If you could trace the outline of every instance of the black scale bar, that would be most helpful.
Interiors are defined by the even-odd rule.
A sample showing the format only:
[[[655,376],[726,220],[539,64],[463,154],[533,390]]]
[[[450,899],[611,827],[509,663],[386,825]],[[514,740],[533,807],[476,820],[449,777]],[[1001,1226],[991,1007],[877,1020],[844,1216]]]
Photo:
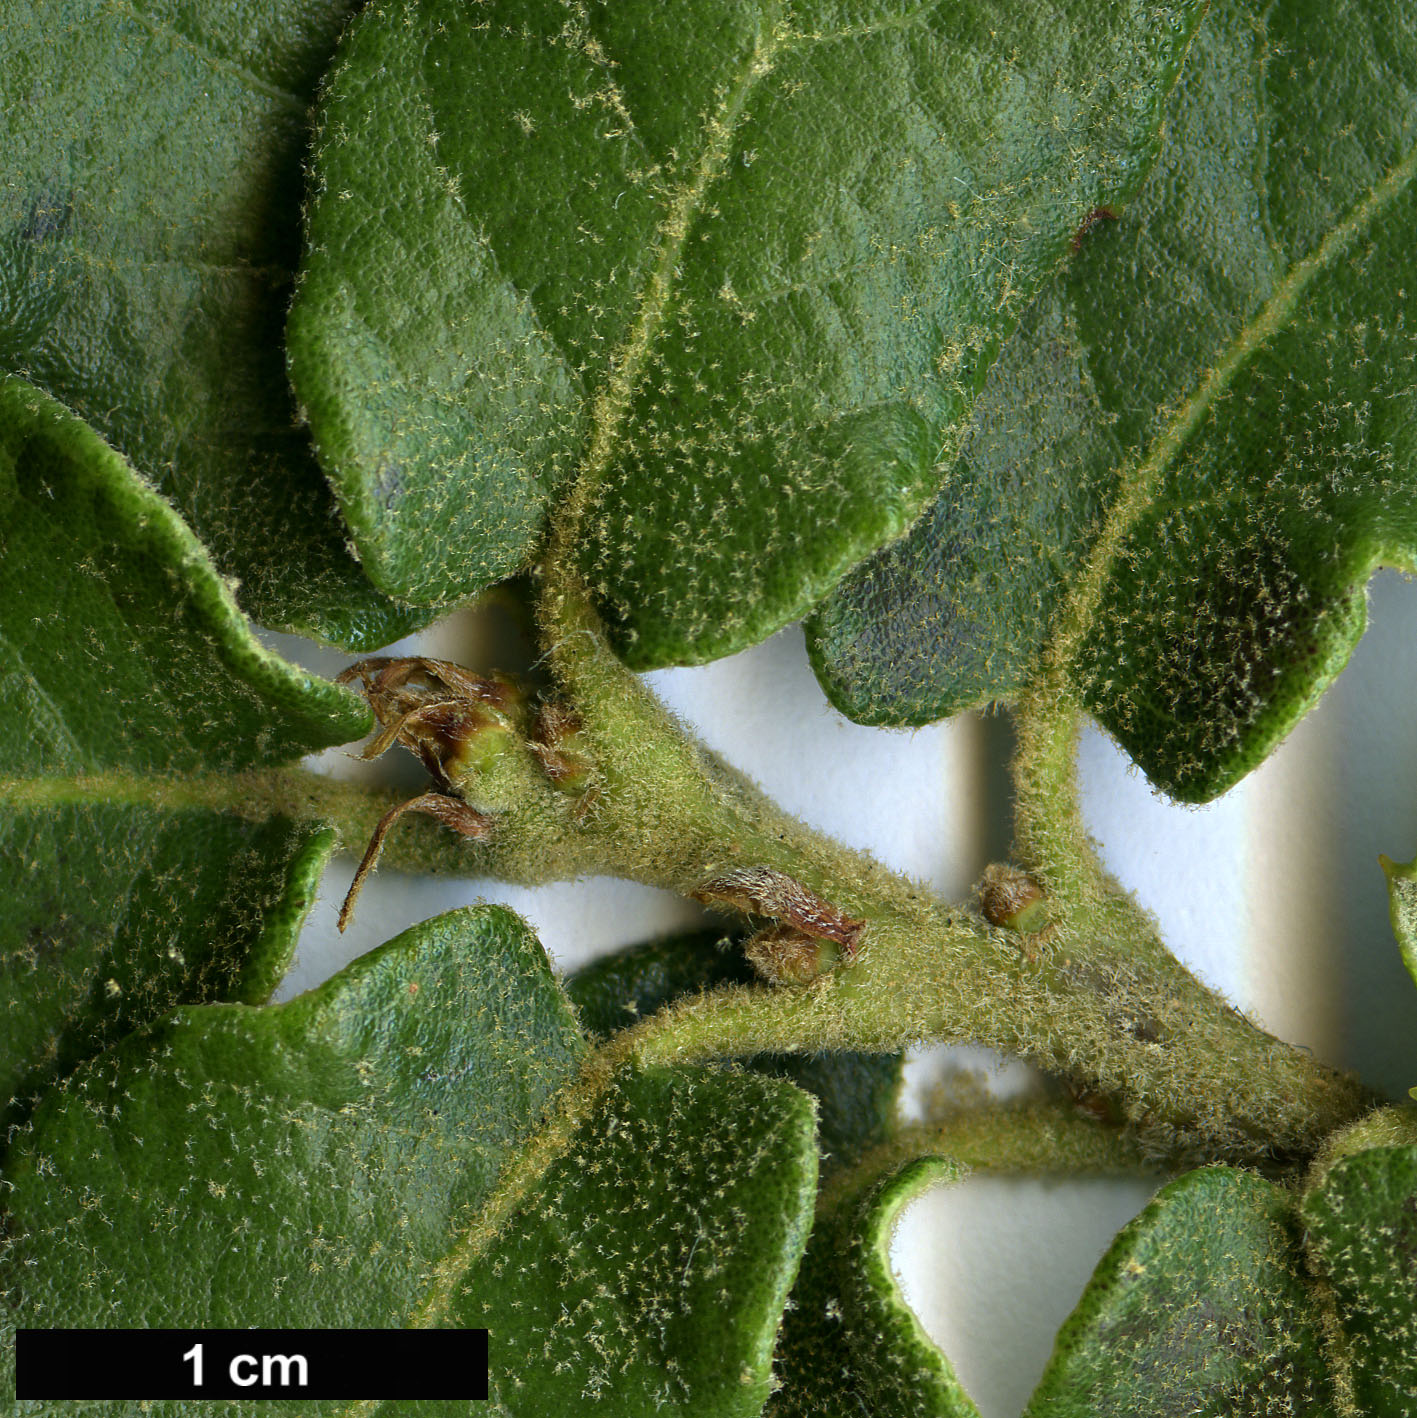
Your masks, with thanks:
[[[118,1399],[133,1400],[287,1398],[354,1400],[415,1399],[484,1400],[488,1397],[488,1332],[484,1330],[259,1330],[20,1330],[16,1334],[16,1397],[22,1399]]]

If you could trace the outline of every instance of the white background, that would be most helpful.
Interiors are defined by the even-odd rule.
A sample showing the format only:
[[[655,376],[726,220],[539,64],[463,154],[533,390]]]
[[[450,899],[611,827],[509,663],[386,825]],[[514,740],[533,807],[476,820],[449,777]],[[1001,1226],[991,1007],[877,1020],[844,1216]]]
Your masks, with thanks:
[[[1086,816],[1110,868],[1157,914],[1170,945],[1190,966],[1276,1033],[1400,1096],[1417,1080],[1417,990],[1404,972],[1390,934],[1379,850],[1406,861],[1417,849],[1417,583],[1385,572],[1372,583],[1370,627],[1349,668],[1315,711],[1265,765],[1222,800],[1199,810],[1160,800],[1103,734],[1090,729],[1079,752]],[[827,705],[808,668],[800,630],[792,627],[755,649],[708,666],[648,675],[656,691],[711,744],[804,820],[957,898],[1008,845],[1007,720],[973,715],[914,732],[868,729],[848,723]],[[987,1418],[1019,1414],[1051,1351],[1052,1339],[1115,1231],[1145,1203],[1152,1188],[1142,1182],[973,1178],[915,1202],[898,1231],[892,1255],[905,1292]],[[331,866],[280,999],[298,993],[417,920],[481,899],[504,902],[527,916],[560,969],[571,971],[599,953],[704,919],[692,903],[634,884],[598,879],[528,890],[486,881],[451,882],[380,872],[365,890],[351,930],[339,937],[334,919],[354,864],[341,856]],[[910,1107],[950,1065],[983,1068],[999,1092],[1028,1088],[1029,1071],[976,1049],[927,1053],[910,1065]],[[489,668],[478,622],[463,614],[400,646]],[[336,749],[310,761],[322,771],[421,785],[421,771],[408,761],[364,767]],[[268,636],[270,644],[312,669],[331,675],[351,659],[286,636]]]

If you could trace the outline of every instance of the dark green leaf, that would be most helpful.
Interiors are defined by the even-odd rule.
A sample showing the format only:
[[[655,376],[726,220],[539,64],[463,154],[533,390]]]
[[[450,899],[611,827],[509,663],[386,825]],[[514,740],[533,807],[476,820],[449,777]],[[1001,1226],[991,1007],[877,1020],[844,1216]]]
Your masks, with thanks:
[[[306,266],[290,329],[292,374],[366,567],[390,594],[425,603],[465,596],[522,565],[537,546],[547,509],[577,487],[582,566],[625,658],[638,667],[711,658],[761,638],[810,607],[863,555],[907,528],[929,496],[1000,342],[1095,207],[1130,195],[1153,160],[1163,103],[1201,4],[957,3],[730,0],[565,7],[547,0],[468,7],[453,0],[401,0],[371,9],[350,31],[322,111]]]
[[[586,967],[568,979],[565,986],[586,1028],[602,1038],[653,1013],[682,996],[722,985],[755,983],[757,978],[734,938],[719,931],[702,931],[673,936],[621,950]],[[788,1080],[818,1099],[818,1133],[824,1177],[855,1162],[866,1149],[886,1138],[894,1123],[903,1065],[901,1054],[870,1054],[842,1051],[803,1055],[758,1054],[745,1062],[753,1071]]]
[[[496,1240],[495,1256],[475,1265],[456,1304],[461,1323],[490,1328],[493,1378],[503,1411],[528,1418],[583,1414],[597,1402],[621,1418],[677,1413],[712,1418],[759,1414],[768,1395],[777,1329],[811,1227],[816,1178],[812,1107],[805,1095],[785,1084],[736,1071],[657,1069],[619,1078],[591,1120]]]
[[[210,1000],[263,1003],[288,970],[301,926],[336,840],[332,831],[278,817],[255,820],[202,808],[167,810],[145,806],[90,802],[14,811],[0,825],[0,859],[9,885],[0,918],[0,1036],[0,1145],[48,1086],[115,1041],[180,1004]]]
[[[1218,1418],[1265,1418],[1282,1412],[1329,1418],[1338,1413],[1322,1349],[1320,1315],[1308,1289],[1292,1200],[1286,1191],[1255,1175],[1223,1167],[1192,1171],[1169,1185],[1120,1234],[1096,1270],[1078,1306],[1060,1332],[1052,1359],[1024,1418],[1130,1418],[1141,1413],[1173,1413]]]
[[[1304,1201],[1303,1212],[1311,1254],[1329,1286],[1356,1409],[1368,1418],[1405,1418],[1417,1410],[1417,1145],[1373,1147],[1337,1162]]]
[[[653,1014],[677,998],[722,984],[751,984],[758,978],[742,952],[739,935],[722,930],[705,930],[672,935],[614,952],[582,968],[565,980],[566,991],[575,1006],[585,1030],[602,1039]]]
[[[0,738],[0,772],[228,772],[290,759],[315,748],[348,741],[368,730],[369,714],[360,697],[289,665],[259,645],[197,539],[167,503],[84,423],[21,379],[0,379],[0,517],[4,554],[0,564],[0,627],[7,649],[0,675],[0,701],[11,721],[29,725],[30,732]]]
[[[283,1006],[184,1008],[85,1067],[37,1109],[33,1132],[11,1155],[12,1316],[36,1325],[381,1327],[415,1323],[491,1324],[500,1411],[546,1418],[582,1413],[588,1384],[616,1414],[675,1412],[716,1417],[757,1412],[767,1392],[773,1338],[810,1221],[815,1175],[811,1104],[795,1089],[737,1073],[684,1068],[620,1074],[566,1137],[543,1127],[586,1047],[537,942],[516,916],[485,906],[431,920],[357,961],[328,984]],[[342,1403],[222,1407],[223,1412],[343,1412]],[[193,1412],[191,1405],[157,1405],[154,1413]]]
[[[243,603],[262,620],[306,628],[352,645],[382,643],[414,622],[369,586],[343,545],[331,498],[296,422],[280,342],[296,254],[308,105],[354,0],[228,0],[197,6],[166,0],[132,4],[92,0],[8,0],[0,33],[0,371],[21,372],[77,410],[167,494],[206,540],[222,570],[241,579]]]
[[[1022,327],[992,375],[979,425],[939,500],[907,540],[858,572],[813,624],[813,654],[831,698],[849,714],[873,723],[917,723],[1020,691],[1050,652],[1069,658],[1086,703],[1161,788],[1192,801],[1217,794],[1261,760],[1340,668],[1364,624],[1364,582],[1376,564],[1414,565],[1417,553],[1417,500],[1412,497],[1417,285],[1408,278],[1417,222],[1417,16],[1400,0],[1365,0],[1343,7],[1222,0],[1203,23],[1171,111],[1165,155],[1137,202],[1087,238],[1077,265]],[[1098,579],[1086,573],[1105,515],[1122,536]]]
[[[360,735],[369,719],[360,700],[277,659],[258,644],[195,538],[167,504],[85,425],[22,380],[0,380],[0,703],[15,731],[0,739],[0,855],[8,888],[0,919],[0,1126],[20,1118],[33,1092],[133,1027],[180,1003],[216,998],[260,1000],[280,978],[331,843],[329,834],[245,807],[244,771]]]
[[[14,1312],[24,1323],[43,1326],[379,1327],[403,1325],[427,1296],[430,1269],[492,1192],[508,1160],[538,1125],[549,1098],[572,1077],[585,1047],[537,942],[516,917],[496,907],[437,917],[365,956],[320,988],[280,1006],[209,1005],[177,1010],[144,1036],[132,1036],[70,1079],[36,1111],[33,1133],[10,1156]]]
[[[1148,195],[1144,192],[1118,232],[1098,231],[1067,278],[1051,287],[1030,310],[990,371],[961,455],[939,496],[907,536],[856,569],[808,621],[808,649],[819,680],[835,706],[860,723],[914,726],[1017,694],[1040,669],[1049,626],[1058,613],[1115,491],[1119,445],[1079,347],[1080,334],[1070,301],[1083,298],[1104,246],[1110,251],[1133,227]],[[1185,77],[1175,105],[1184,113]]]
[[[930,1186],[957,1180],[965,1170],[942,1158],[924,1158],[906,1164],[888,1175],[833,1197],[820,1211],[783,1326],[779,1365],[785,1381],[767,1410],[771,1418],[814,1418],[823,1414],[867,1414],[874,1418],[977,1418],[977,1409],[962,1389],[947,1358],[930,1339],[900,1295],[889,1262],[890,1236],[902,1208]]]
[[[1382,855],[1380,862],[1387,878],[1391,924],[1409,974],[1417,981],[1417,860],[1406,864],[1399,864]]]

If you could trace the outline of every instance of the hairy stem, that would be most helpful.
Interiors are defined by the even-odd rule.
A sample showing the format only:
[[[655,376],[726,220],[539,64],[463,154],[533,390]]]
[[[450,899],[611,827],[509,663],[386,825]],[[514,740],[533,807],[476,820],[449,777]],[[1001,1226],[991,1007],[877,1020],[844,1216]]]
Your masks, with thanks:
[[[1075,757],[1082,716],[1064,692],[1043,688],[1021,701],[1014,712],[1018,744],[1012,769],[1015,791],[1015,849],[1022,864],[1035,874],[1050,896],[1055,917],[1086,908],[1108,893],[1105,876],[1091,848],[1083,822],[1076,784]]]
[[[643,1062],[676,1062],[773,1051],[889,1050],[924,1041],[980,1042],[1118,1097],[1151,1152],[1255,1160],[1307,1156],[1335,1128],[1363,1114],[1373,1101],[1361,1086],[1264,1033],[1191,976],[1164,950],[1144,914],[1119,892],[1091,887],[1085,871],[1061,892],[1058,924],[1043,949],[1025,950],[1028,938],[992,926],[975,911],[936,902],[925,888],[806,828],[689,737],[608,651],[591,625],[555,643],[557,671],[582,717],[600,769],[596,790],[587,804],[555,790],[531,751],[508,751],[466,787],[475,804],[494,813],[498,830],[490,843],[469,843],[428,823],[408,823],[389,841],[389,865],[535,883],[605,872],[685,893],[740,867],[766,867],[789,876],[866,925],[854,962],[802,987],[726,989],[679,1003],[630,1031],[621,1046]],[[35,779],[0,783],[0,800],[19,805],[88,798],[333,820],[356,852],[393,797],[295,769],[203,779]],[[1047,813],[1029,854],[1066,863],[1069,848],[1049,846]],[[1070,752],[1070,730],[1039,738],[1048,753]]]
[[[1109,882],[1088,853],[1071,777],[1076,716],[1061,701],[1020,722],[1031,797],[1021,802],[1021,848],[1057,897],[1056,927],[1044,949],[1029,953],[1018,935],[991,927],[976,911],[941,905],[926,890],[786,817],[752,785],[696,744],[610,651],[573,577],[552,573],[542,600],[543,632],[560,685],[581,715],[605,777],[598,810],[579,830],[602,845],[601,869],[685,893],[735,867],[769,867],[794,878],[867,925],[855,963],[802,988],[724,990],[679,1004],[637,1027],[637,1057],[662,1062],[772,1050],[891,1049],[926,1040],[983,1043],[1122,1098],[1128,1117],[1157,1152],[1253,1159],[1308,1155],[1334,1127],[1365,1112],[1373,1100],[1361,1086],[1260,1030],[1186,971],[1164,948],[1147,916]]]
[[[1057,1102],[1032,1100],[1020,1103],[993,1103],[957,1108],[930,1123],[902,1126],[886,1141],[829,1180],[819,1195],[818,1211],[829,1210],[843,1198],[859,1193],[888,1173],[910,1161],[938,1157],[962,1169],[1008,1175],[1157,1175],[1157,1168],[1125,1131],[1080,1116],[1074,1108]]]

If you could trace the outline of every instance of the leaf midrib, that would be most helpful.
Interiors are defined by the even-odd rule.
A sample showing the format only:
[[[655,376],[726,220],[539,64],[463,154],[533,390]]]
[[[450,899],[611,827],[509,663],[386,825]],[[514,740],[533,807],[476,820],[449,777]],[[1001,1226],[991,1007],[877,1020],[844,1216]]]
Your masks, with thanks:
[[[1065,693],[1070,672],[1094,624],[1123,543],[1154,504],[1162,481],[1220,398],[1225,395],[1245,367],[1274,337],[1283,332],[1309,288],[1335,265],[1417,178],[1417,150],[1415,146],[1335,225],[1309,254],[1294,263],[1253,316],[1240,328],[1194,392],[1179,407],[1151,443],[1144,457],[1123,466],[1117,493],[1084,567],[1060,613],[1037,686],[1040,695]]]
[[[353,821],[395,795],[287,764],[283,766],[236,769],[227,772],[139,771],[123,768],[82,769],[26,775],[0,775],[0,809],[8,812],[49,810],[70,807],[143,807],[165,812],[212,811],[261,820],[277,814],[308,820],[325,817]]]
[[[770,70],[783,41],[776,22],[782,16],[780,3],[764,14],[762,33],[713,114],[704,122],[703,147],[690,178],[671,201],[660,224],[658,254],[638,300],[629,331],[608,362],[609,374],[592,401],[589,443],[565,507],[561,545],[568,547],[582,522],[596,490],[616,455],[618,436],[672,299],[676,269],[688,235],[704,205],[704,197],[725,167],[736,130],[753,89]]]
[[[610,1087],[617,1069],[634,1058],[637,1041],[625,1032],[588,1051],[570,1081],[546,1102],[542,1124],[522,1139],[469,1223],[455,1234],[442,1257],[432,1265],[426,1293],[405,1322],[408,1329],[435,1328],[448,1323],[458,1285],[476,1259],[501,1235],[511,1217],[556,1162],[569,1151],[574,1139]],[[383,1408],[386,1399],[356,1400],[340,1411],[340,1418],[371,1418]]]
[[[890,19],[821,34],[786,30],[782,4],[775,4],[762,15],[762,34],[719,106],[703,127],[704,145],[690,181],[682,186],[660,226],[660,248],[627,336],[608,361],[611,372],[593,401],[589,447],[574,483],[565,521],[572,534],[579,525],[595,491],[615,455],[618,434],[634,396],[640,375],[662,327],[672,297],[679,258],[708,192],[724,169],[738,125],[753,89],[773,68],[777,55],[827,43],[871,38],[883,32],[925,24],[941,7],[943,0],[924,0],[916,8]],[[848,273],[838,272],[827,278],[828,282],[842,279]]]
[[[203,42],[195,40],[172,25],[148,14],[131,0],[114,6],[113,14],[126,17],[150,32],[154,37],[168,40],[177,48],[188,53],[217,72],[225,74],[251,89],[277,101],[304,120],[309,106],[299,96],[261,78],[234,61],[219,55]]]

